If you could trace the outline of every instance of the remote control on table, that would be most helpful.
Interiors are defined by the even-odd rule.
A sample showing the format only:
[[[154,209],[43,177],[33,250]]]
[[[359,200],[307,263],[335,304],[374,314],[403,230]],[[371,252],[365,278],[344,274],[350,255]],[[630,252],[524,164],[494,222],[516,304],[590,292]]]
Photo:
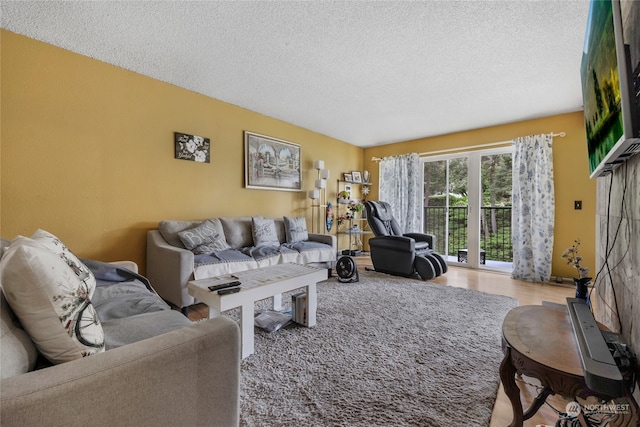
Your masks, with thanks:
[[[218,295],[225,295],[239,292],[242,289],[239,287],[231,287],[233,288],[228,288],[222,289],[217,291]]]
[[[221,283],[223,284],[213,285],[208,287],[210,291],[217,291],[221,289],[229,288],[238,286],[242,283],[239,281],[231,281],[233,282]]]

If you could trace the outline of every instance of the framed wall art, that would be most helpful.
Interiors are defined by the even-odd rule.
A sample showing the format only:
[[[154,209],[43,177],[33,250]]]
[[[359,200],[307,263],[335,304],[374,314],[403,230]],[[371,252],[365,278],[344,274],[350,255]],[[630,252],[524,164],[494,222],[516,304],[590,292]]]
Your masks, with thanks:
[[[301,150],[300,145],[279,139],[251,132],[244,131],[245,171],[245,188],[290,191],[302,191],[301,168]]]
[[[352,174],[353,182],[357,183],[361,183],[362,181],[361,171],[352,171]]]
[[[210,163],[210,139],[199,136],[192,135],[176,132],[174,132],[175,156],[176,159],[181,159],[204,163]]]

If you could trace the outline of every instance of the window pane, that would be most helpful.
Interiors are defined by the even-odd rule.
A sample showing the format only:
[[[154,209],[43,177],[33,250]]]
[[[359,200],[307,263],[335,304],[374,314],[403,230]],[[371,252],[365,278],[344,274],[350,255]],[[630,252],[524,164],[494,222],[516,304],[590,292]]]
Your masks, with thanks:
[[[458,249],[466,247],[468,204],[467,189],[468,159],[464,157],[424,162],[424,228],[425,232],[436,235],[436,252],[457,257]]]
[[[487,155],[481,157],[482,195],[480,248],[486,252],[480,255],[480,263],[485,264],[487,260],[511,263],[513,255],[511,237],[511,214],[512,174],[512,157],[510,152],[506,154]]]

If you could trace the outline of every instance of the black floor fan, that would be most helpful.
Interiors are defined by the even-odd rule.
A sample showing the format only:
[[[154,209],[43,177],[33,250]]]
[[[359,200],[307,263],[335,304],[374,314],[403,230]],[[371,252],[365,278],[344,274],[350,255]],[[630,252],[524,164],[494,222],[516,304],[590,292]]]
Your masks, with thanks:
[[[343,283],[351,283],[359,281],[359,277],[355,261],[351,257],[347,256],[343,256],[339,258],[336,264],[336,272],[338,276],[338,280]]]

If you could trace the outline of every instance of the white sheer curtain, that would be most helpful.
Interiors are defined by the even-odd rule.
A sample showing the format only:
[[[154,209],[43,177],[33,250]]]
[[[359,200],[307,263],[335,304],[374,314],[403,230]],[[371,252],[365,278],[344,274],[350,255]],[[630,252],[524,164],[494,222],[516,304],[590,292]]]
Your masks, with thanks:
[[[512,210],[513,278],[537,282],[544,282],[550,279],[551,271],[554,231],[554,213],[555,209],[554,190],[552,146],[553,139],[551,135],[532,135],[513,139],[513,167]]]
[[[419,156],[416,152],[403,155],[382,158],[380,165],[379,200],[387,202],[391,205],[394,216],[404,232],[422,232],[421,220],[422,202],[422,194]]]

